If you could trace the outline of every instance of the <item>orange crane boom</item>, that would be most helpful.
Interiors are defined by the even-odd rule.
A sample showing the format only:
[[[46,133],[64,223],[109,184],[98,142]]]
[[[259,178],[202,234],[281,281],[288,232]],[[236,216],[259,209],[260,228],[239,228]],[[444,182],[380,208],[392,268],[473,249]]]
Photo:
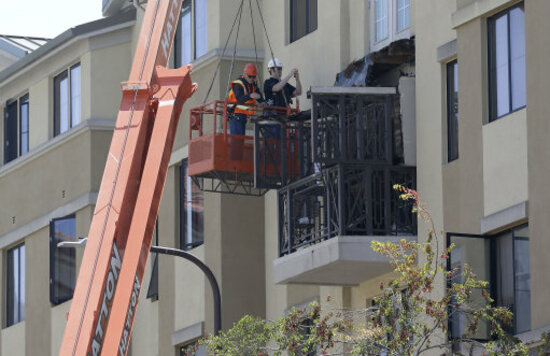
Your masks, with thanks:
[[[127,353],[145,268],[148,259],[154,227],[166,176],[176,130],[183,103],[196,91],[197,85],[192,83],[189,74],[191,70],[190,64],[178,69],[165,69],[181,11],[181,0],[150,0],[147,6],[128,82],[122,83],[122,99],[111,143],[85,250],[77,281],[59,355],[126,355]]]

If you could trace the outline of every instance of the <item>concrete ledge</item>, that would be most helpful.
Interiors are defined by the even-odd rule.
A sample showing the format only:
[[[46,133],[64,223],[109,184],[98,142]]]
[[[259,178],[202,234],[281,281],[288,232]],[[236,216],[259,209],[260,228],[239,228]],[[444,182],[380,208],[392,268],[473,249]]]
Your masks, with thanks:
[[[98,196],[98,192],[88,192],[69,202],[27,223],[12,231],[0,236],[0,249],[5,247],[43,228],[47,227],[52,219],[68,215],[91,205],[95,205]]]
[[[203,336],[204,322],[199,322],[178,330],[172,333],[172,345],[174,346],[184,344],[199,338]]]
[[[341,94],[364,95],[393,95],[397,93],[396,87],[336,87],[332,86],[330,87],[311,87],[309,92],[312,94]]]
[[[477,0],[477,1],[469,5],[463,7],[458,10],[452,14],[452,25],[454,30],[458,27],[479,17],[488,15],[489,13],[502,7],[506,5],[512,6],[519,1],[501,0]]]
[[[276,284],[304,284],[350,286],[357,285],[362,282],[391,271],[391,266],[386,258],[372,250],[371,245],[372,240],[397,242],[401,239],[417,241],[417,236],[338,236],[277,259],[273,262],[274,272],[274,280]]]
[[[528,218],[528,203],[529,202],[525,201],[494,213],[485,217],[481,219],[481,233],[483,234],[494,231],[500,229],[517,222]]]
[[[454,57],[456,57],[457,53],[457,40],[455,39],[453,40],[448,42],[442,45],[437,48],[437,61],[442,63],[447,61]]]

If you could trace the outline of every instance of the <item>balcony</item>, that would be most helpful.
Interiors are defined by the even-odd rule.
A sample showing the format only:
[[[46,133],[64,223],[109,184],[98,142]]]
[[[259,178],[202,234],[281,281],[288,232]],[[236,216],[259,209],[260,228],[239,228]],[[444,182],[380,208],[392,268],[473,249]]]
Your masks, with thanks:
[[[354,285],[391,270],[389,263],[381,256],[371,250],[371,240],[383,240],[416,239],[416,217],[411,211],[411,203],[400,200],[397,192],[392,189],[393,185],[398,183],[411,187],[415,186],[415,167],[367,164],[338,164],[287,186],[279,191],[279,258],[274,262],[275,282],[284,284]]]

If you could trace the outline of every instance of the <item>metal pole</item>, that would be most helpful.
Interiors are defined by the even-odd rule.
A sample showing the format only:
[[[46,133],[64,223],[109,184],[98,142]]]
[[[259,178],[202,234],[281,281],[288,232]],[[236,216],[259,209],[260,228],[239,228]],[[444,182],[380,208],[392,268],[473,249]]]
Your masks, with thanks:
[[[204,272],[210,283],[212,289],[214,302],[214,335],[218,335],[221,328],[221,299],[219,287],[215,277],[211,270],[201,261],[197,258],[191,254],[179,249],[172,248],[159,246],[151,246],[151,252],[181,257],[186,259],[193,263],[197,266]]]

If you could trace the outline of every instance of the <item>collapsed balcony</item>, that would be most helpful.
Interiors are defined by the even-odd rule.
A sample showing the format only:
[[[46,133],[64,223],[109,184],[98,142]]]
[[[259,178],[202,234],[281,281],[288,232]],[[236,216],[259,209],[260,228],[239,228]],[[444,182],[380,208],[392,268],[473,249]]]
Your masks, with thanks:
[[[416,184],[416,169],[409,158],[414,156],[414,144],[403,144],[405,135],[409,137],[401,122],[415,119],[405,115],[400,115],[398,95],[411,95],[411,93],[397,93],[395,88],[370,87],[352,88],[312,88],[311,142],[314,173],[284,186],[278,191],[279,233],[279,258],[274,261],[274,279],[277,284],[353,285],[391,271],[391,267],[387,259],[371,250],[372,240],[395,241],[401,239],[416,240],[417,221],[410,202],[400,200],[398,192],[394,191],[393,185],[398,184],[413,188]],[[414,112],[410,107],[405,112]]]

